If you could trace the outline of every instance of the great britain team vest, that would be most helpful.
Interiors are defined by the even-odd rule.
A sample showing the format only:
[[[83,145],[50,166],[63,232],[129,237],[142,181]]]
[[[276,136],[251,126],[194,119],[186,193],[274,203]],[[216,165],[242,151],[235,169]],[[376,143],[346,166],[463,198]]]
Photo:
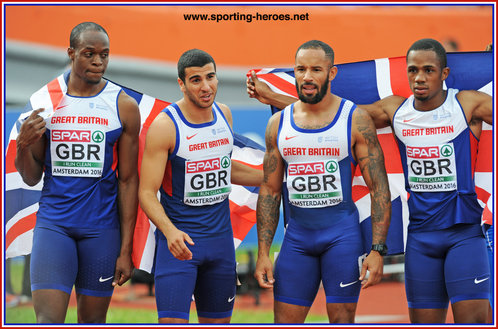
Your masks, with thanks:
[[[413,95],[406,100],[395,113],[393,120],[393,128],[398,142],[405,178],[405,186],[410,195],[408,202],[410,213],[410,219],[409,230],[414,231],[420,231],[447,228],[460,223],[479,223],[482,210],[478,203],[474,183],[474,170],[476,161],[478,140],[473,134],[469,127],[462,108],[456,97],[458,90],[448,89],[445,102],[439,107],[430,111],[419,111],[414,108],[414,99]]]
[[[78,97],[65,94],[52,114],[45,119],[47,144],[45,158],[44,184],[37,214],[37,221],[56,222],[61,225],[67,226],[90,227],[119,227],[117,203],[117,142],[122,132],[122,127],[119,115],[117,101],[122,88],[108,81],[105,86],[99,94],[89,97]]]
[[[278,136],[278,149],[285,163],[285,194],[288,198],[290,217],[306,227],[316,229],[329,226],[332,222],[343,221],[352,225],[358,225],[358,214],[357,209],[353,201],[351,192],[353,175],[356,164],[351,153],[351,129],[352,113],[356,107],[352,102],[343,99],[335,116],[330,124],[320,129],[304,129],[297,126],[293,119],[294,103],[282,111]]]
[[[231,230],[228,197],[231,190],[231,156],[233,145],[233,133],[222,112],[214,102],[212,108],[213,119],[210,123],[194,124],[187,121],[177,104],[172,104],[163,111],[175,122],[176,132],[176,142],[174,151],[169,156],[163,182],[160,189],[161,201],[167,215],[178,228],[193,236],[205,236],[209,234],[217,234]]]

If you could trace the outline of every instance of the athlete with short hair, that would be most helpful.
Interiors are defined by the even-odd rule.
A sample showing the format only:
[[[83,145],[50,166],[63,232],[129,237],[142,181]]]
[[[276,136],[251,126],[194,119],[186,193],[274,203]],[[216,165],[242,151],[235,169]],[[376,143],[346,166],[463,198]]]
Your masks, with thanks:
[[[276,323],[303,323],[316,295],[321,281],[325,289],[328,316],[331,323],[353,323],[361,285],[365,288],[380,282],[383,271],[383,255],[387,252],[386,241],[391,211],[390,195],[382,150],[378,142],[374,124],[366,112],[347,100],[330,93],[329,83],[334,79],[337,72],[332,47],[320,41],[312,40],[301,45],[296,52],[294,69],[299,100],[272,116],[266,129],[266,151],[264,159],[264,180],[260,188],[257,206],[258,253],[255,276],[262,288],[274,288],[274,310]],[[360,167],[372,199],[372,252],[365,256],[363,250],[358,211],[352,199],[352,182],[356,165]],[[269,252],[278,223],[283,177],[286,181],[284,189],[289,204],[290,214],[283,243],[275,265],[275,278]],[[371,275],[365,280],[367,269]]]
[[[37,185],[44,173],[44,181],[34,233],[31,261],[31,287],[34,307],[38,323],[64,323],[73,284],[77,295],[78,323],[104,323],[114,286],[123,284],[130,278],[133,267],[131,258],[133,233],[135,225],[138,202],[138,172],[137,168],[140,116],[137,103],[118,86],[102,78],[109,60],[109,38],[106,31],[97,23],[85,22],[76,26],[71,33],[68,55],[71,61],[71,69],[67,82],[67,90],[52,114],[44,113],[44,108],[35,109],[22,124],[17,141],[16,167],[27,185]]]
[[[405,263],[405,282],[411,323],[445,323],[448,303],[450,300],[455,323],[486,323],[489,305],[490,268],[487,258],[485,240],[480,226],[482,209],[478,203],[474,182],[474,167],[483,121],[489,124],[493,121],[492,98],[484,93],[472,90],[443,89],[443,83],[450,73],[450,68],[446,66],[446,52],[440,43],[432,39],[420,39],[409,48],[406,55],[408,79],[413,95],[407,99],[399,96],[390,96],[369,105],[359,105],[367,110],[378,128],[392,126],[399,146],[405,177],[405,186],[410,195],[408,202],[410,213]],[[249,96],[267,103],[280,106],[293,101],[290,97],[275,94],[253,75],[247,82]]]
[[[261,184],[262,172],[231,161],[233,144],[232,117],[228,106],[215,102],[218,83],[215,63],[212,57],[202,50],[192,49],[183,53],[178,62],[178,82],[184,97],[166,108],[157,116],[148,130],[142,163],[139,197],[142,208],[158,229],[157,248],[155,260],[155,283],[159,323],[188,323],[191,299],[194,294],[199,323],[230,323],[236,291],[236,265],[228,196],[231,190],[231,182],[242,185],[255,186]],[[160,200],[156,197],[159,189]]]

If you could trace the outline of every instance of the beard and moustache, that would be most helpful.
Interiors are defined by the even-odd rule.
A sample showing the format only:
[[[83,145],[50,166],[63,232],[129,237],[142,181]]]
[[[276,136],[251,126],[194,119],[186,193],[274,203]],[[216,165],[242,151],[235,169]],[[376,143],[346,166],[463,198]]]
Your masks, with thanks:
[[[302,102],[309,104],[316,104],[320,102],[322,100],[329,90],[329,80],[327,79],[321,86],[321,88],[318,88],[318,85],[311,83],[303,83],[300,88],[297,83],[296,81],[296,87],[299,98]],[[318,89],[318,93],[317,93],[313,96],[307,96],[303,94],[301,90],[304,86],[313,86]]]

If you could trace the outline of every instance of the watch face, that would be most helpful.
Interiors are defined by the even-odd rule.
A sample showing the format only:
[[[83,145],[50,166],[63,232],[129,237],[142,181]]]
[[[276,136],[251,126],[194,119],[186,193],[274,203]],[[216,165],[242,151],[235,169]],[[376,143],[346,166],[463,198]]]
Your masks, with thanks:
[[[387,246],[384,244],[374,244],[371,249],[378,252],[383,256],[387,254]]]

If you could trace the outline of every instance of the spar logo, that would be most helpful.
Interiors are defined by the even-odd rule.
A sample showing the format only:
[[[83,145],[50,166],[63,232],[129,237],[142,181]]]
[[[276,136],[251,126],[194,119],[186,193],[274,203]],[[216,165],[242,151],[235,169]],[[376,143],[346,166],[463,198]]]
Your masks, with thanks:
[[[212,159],[211,159],[196,161],[187,162],[186,165],[186,173],[193,173],[204,172],[208,171],[219,170],[221,167],[220,159],[216,158]],[[231,160],[227,157],[222,158],[223,166],[227,166],[228,167],[230,165],[229,161]],[[227,163],[227,159],[228,161],[228,166]]]
[[[332,160],[326,163],[325,168],[326,169],[328,173],[333,173],[337,171],[338,169],[338,163],[336,161]]]
[[[424,147],[412,147],[408,146],[407,149],[407,153],[408,157],[415,158],[425,159],[438,158],[440,157],[440,150],[438,146]],[[444,145],[442,149],[446,146],[450,147],[451,148],[452,147],[448,145]]]
[[[52,141],[57,142],[71,142],[88,143],[92,140],[90,139],[91,133],[91,131],[87,130],[52,130],[51,134],[52,140]]]
[[[93,132],[92,137],[93,142],[97,143],[101,143],[104,139],[104,133],[102,131],[98,131],[98,130]]]
[[[309,162],[311,163],[306,163],[290,164],[288,167],[288,171],[289,175],[309,175],[324,174],[325,172],[325,167],[323,162]]]
[[[231,161],[229,157],[227,156],[226,156],[222,158],[221,163],[222,168],[226,169],[227,168],[230,166]]]
[[[453,147],[450,145],[443,145],[441,148],[441,155],[445,157],[449,157],[449,156],[453,155]]]

